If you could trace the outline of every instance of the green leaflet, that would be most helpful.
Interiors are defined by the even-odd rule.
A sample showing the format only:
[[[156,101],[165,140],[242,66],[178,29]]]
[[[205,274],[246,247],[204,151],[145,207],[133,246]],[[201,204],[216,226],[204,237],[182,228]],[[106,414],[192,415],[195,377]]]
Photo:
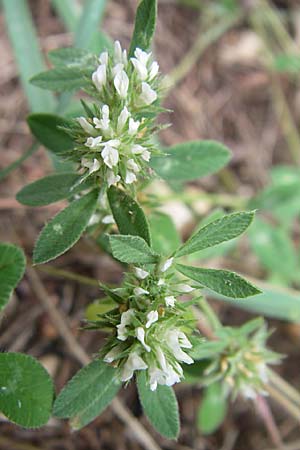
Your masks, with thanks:
[[[77,90],[81,89],[90,85],[90,79],[92,74],[93,68],[86,68],[86,69],[75,67],[59,67],[40,73],[31,78],[30,82],[35,86],[43,89],[61,92],[64,91],[70,91]]]
[[[150,48],[155,29],[157,13],[157,0],[142,0],[137,10],[136,14],[135,25],[129,51],[129,57],[133,57],[134,52],[137,47],[143,50],[147,50]]]
[[[34,428],[39,427],[47,423],[50,417],[54,393],[53,383],[48,373],[39,362],[32,357],[27,355],[16,353],[0,353],[0,411],[4,413],[9,420],[25,428]]]
[[[74,145],[73,141],[67,133],[58,127],[63,127],[67,125],[67,119],[52,114],[40,113],[29,115],[27,119],[28,124],[32,133],[38,140],[42,144],[50,150],[56,154],[59,155],[68,150],[72,149]]]
[[[227,407],[226,397],[223,391],[221,383],[215,382],[207,387],[204,392],[204,396],[198,411],[198,415],[197,420],[200,431],[204,434],[210,434],[214,432],[220,425],[223,421],[226,415]]]
[[[40,264],[51,260],[59,256],[68,250],[77,242],[87,226],[90,218],[94,211],[95,210],[98,198],[98,190],[94,190],[79,199],[69,204],[66,208],[61,211],[45,226],[41,232],[34,248],[33,257],[34,264]]]
[[[152,246],[154,250],[166,256],[168,256],[174,252],[178,248],[181,243],[180,237],[175,225],[170,217],[166,214],[159,212],[152,212],[149,218],[149,221],[152,234]]]
[[[166,156],[160,157],[153,157],[150,164],[159,176],[170,182],[182,182],[197,179],[201,177],[209,175],[216,172],[227,164],[230,158],[230,151],[223,145],[214,141],[191,141],[164,149]]]
[[[155,263],[159,260],[159,255],[153,251],[143,239],[137,236],[117,235],[110,235],[109,240],[112,251],[114,257],[120,261],[125,263],[136,264],[148,264]]]
[[[30,206],[41,206],[50,204],[73,196],[77,193],[87,188],[89,184],[86,182],[81,183],[74,186],[79,180],[81,176],[75,173],[66,172],[66,173],[53,174],[40,179],[26,186],[19,191],[16,196],[17,200],[22,204]]]
[[[137,378],[137,384],[139,396],[144,412],[155,429],[162,435],[170,439],[175,439],[178,437],[180,429],[179,414],[177,401],[173,390],[171,387],[158,385],[156,391],[151,391],[146,380],[146,375],[144,371],[139,371]]]
[[[215,246],[221,243],[232,239],[238,236],[246,230],[253,220],[254,212],[243,212],[237,213],[230,214],[212,222],[202,228],[197,232],[182,245],[176,253],[177,257],[188,255],[207,248]]]
[[[80,48],[68,47],[66,48],[61,48],[53,50],[48,53],[48,57],[52,64],[57,67],[64,66],[72,67],[85,66],[83,65],[89,66],[93,65],[96,59],[94,55],[88,51]]]
[[[70,418],[72,427],[77,430],[83,427],[89,423],[101,413],[116,395],[122,383],[116,381],[115,374],[116,370],[112,367],[99,360],[95,360],[80,370],[68,383],[59,394],[54,404],[54,416],[61,418]]]
[[[225,270],[220,270],[192,267],[177,264],[176,267],[182,274],[208,288],[218,293],[231,298],[244,298],[261,293],[261,291],[236,273]]]
[[[127,235],[139,236],[145,240],[150,247],[151,245],[151,239],[149,226],[145,215],[142,209],[136,201],[122,190],[112,186],[108,191],[108,198],[111,210],[118,227],[120,234]]]
[[[25,269],[26,262],[24,253],[20,248],[14,245],[7,243],[0,242],[0,312],[5,306],[9,300],[13,290],[17,285],[23,276]]]

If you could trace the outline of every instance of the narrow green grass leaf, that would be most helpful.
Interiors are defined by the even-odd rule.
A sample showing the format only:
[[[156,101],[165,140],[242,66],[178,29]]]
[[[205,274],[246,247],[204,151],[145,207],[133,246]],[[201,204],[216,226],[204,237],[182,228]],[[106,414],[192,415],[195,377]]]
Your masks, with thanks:
[[[0,242],[0,312],[8,302],[12,293],[12,292],[22,278],[24,274],[26,262],[25,256],[22,250],[18,247],[14,245],[7,243]]]
[[[204,434],[210,434],[214,432],[222,423],[225,417],[227,409],[227,402],[223,390],[221,383],[216,382],[208,386],[205,390],[202,402],[198,411],[198,415],[197,420],[200,431]]]
[[[68,250],[77,242],[87,226],[90,218],[96,208],[98,197],[98,191],[94,190],[79,199],[74,201],[67,207],[57,214],[42,230],[35,245],[33,255],[33,260],[34,264],[39,264],[47,262],[59,256]]]
[[[252,221],[255,213],[253,212],[242,212],[238,213],[233,213],[216,220],[203,227],[192,236],[182,245],[176,253],[177,257],[188,255],[207,248],[215,246],[221,243],[235,238],[244,232],[248,228]]]
[[[117,235],[110,235],[109,240],[112,251],[114,257],[120,261],[125,263],[136,264],[149,264],[158,262],[159,255],[154,252],[148,245],[145,240],[137,236]]]
[[[147,383],[146,375],[143,371],[139,371],[137,378],[137,382],[139,397],[145,414],[155,429],[163,436],[169,439],[175,439],[178,437],[180,429],[179,414],[178,406],[176,397],[172,388],[167,386],[158,385],[156,391],[151,391]]]
[[[78,25],[78,21],[81,13],[81,8],[79,4],[78,0],[51,0],[52,5],[56,11],[63,22],[68,31],[75,31]]]
[[[0,411],[4,413],[9,420],[25,428],[37,428],[47,423],[50,417],[54,395],[53,383],[48,373],[39,362],[30,356],[18,353],[0,353]]]
[[[153,157],[151,160],[151,166],[159,176],[169,182],[181,182],[194,180],[211,174],[216,172],[226,165],[230,158],[230,151],[223,145],[214,141],[191,141],[164,149],[167,156]]]
[[[261,293],[261,291],[246,280],[235,273],[225,270],[208,269],[204,268],[192,267],[177,264],[176,267],[182,274],[208,288],[218,293],[231,298],[243,298],[252,296]]]
[[[61,418],[70,418],[73,429],[79,429],[91,422],[95,418],[105,409],[115,396],[120,388],[121,384],[115,377],[116,370],[112,367],[99,360],[95,360],[80,370],[68,383],[60,393],[54,404],[54,416]]]
[[[13,171],[17,168],[27,159],[39,149],[39,144],[35,143],[23,154],[23,155],[8,166],[1,170],[0,171],[0,181],[3,179]]]
[[[111,210],[118,227],[120,234],[127,235],[139,236],[145,240],[150,247],[151,245],[151,240],[149,224],[142,209],[136,201],[122,190],[115,187],[112,185],[108,191],[108,198]]]
[[[157,13],[157,0],[142,0],[138,7],[136,15],[135,24],[134,30],[130,46],[129,56],[133,56],[136,48],[138,47],[143,50],[147,50],[150,48],[155,29]]]
[[[31,15],[26,0],[3,0],[3,5],[6,24],[9,36],[13,49],[22,85],[26,94],[31,111],[50,111],[54,110],[56,103],[55,99],[51,93],[41,91],[29,83],[29,79],[35,74],[46,69],[40,50]]]

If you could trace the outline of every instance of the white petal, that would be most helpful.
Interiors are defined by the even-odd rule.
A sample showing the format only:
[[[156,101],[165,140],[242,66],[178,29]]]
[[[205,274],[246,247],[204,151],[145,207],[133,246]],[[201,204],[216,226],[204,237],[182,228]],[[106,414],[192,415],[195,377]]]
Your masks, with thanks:
[[[91,174],[99,170],[100,166],[100,162],[96,159],[94,158],[93,162],[89,168],[89,174]]]
[[[118,132],[122,131],[126,123],[128,118],[129,118],[130,114],[126,106],[122,109],[122,110],[118,118],[117,129]]]
[[[114,219],[112,215],[106,215],[104,218],[103,216],[102,223],[107,224],[111,224],[115,223]]]
[[[147,105],[149,105],[153,103],[157,98],[157,93],[152,89],[148,83],[144,82],[142,82],[142,91],[139,97],[140,100],[142,104]]]
[[[145,65],[146,65],[151,55],[151,51],[150,53],[148,53],[144,51],[139,48],[136,48],[134,54],[135,56],[139,61]]]
[[[101,155],[103,159],[105,164],[111,169],[112,169],[112,167],[118,164],[119,156],[118,150],[113,147],[112,147],[109,145],[105,145],[104,149],[102,150]]]
[[[131,151],[134,154],[142,154],[144,150],[145,152],[145,147],[142,146],[138,144],[136,144],[132,146]]]
[[[191,364],[194,362],[193,360],[187,353],[183,352],[180,346],[179,337],[181,332],[180,332],[176,330],[170,330],[166,336],[167,345],[173,353],[176,359],[179,361],[185,362],[187,364]]]
[[[98,91],[101,91],[103,87],[106,83],[106,65],[104,64],[100,64],[97,69],[92,75],[92,80]]]
[[[89,123],[85,117],[81,117],[77,118],[77,122],[78,121],[80,125],[83,129],[85,131],[89,134],[94,134],[95,132],[95,130],[93,126]]]
[[[158,280],[158,281],[157,285],[160,286],[166,285],[165,284],[165,280],[161,278]]]
[[[104,361],[108,363],[110,363],[114,361],[119,355],[121,352],[122,347],[119,345],[117,345],[111,349],[104,357]]]
[[[127,162],[127,168],[135,172],[139,172],[140,168],[139,167],[135,162],[133,159],[129,159]]]
[[[151,349],[145,342],[145,331],[142,327],[138,327],[136,330],[136,336],[137,338],[141,343],[148,353],[149,352],[151,351]]]
[[[120,42],[117,40],[114,45],[114,59],[115,63],[122,63],[122,48]]]
[[[125,71],[123,70],[119,72],[118,72],[116,76],[114,78],[114,85],[116,89],[117,92],[121,98],[125,99],[127,95],[129,84],[129,80],[127,75]]]
[[[99,60],[101,64],[103,64],[107,65],[108,63],[108,52],[106,51],[104,52],[102,52],[99,57]]]
[[[146,65],[145,65],[139,60],[135,58],[131,58],[131,61],[135,69],[139,79],[143,81],[147,79],[148,75],[148,71]]]
[[[117,63],[112,69],[112,74],[114,78],[119,72],[121,72],[124,68],[124,64],[122,63]]]
[[[150,311],[147,315],[147,320],[146,325],[145,325],[147,329],[154,323],[158,320],[158,312],[156,311]]]
[[[181,331],[179,331],[178,334],[178,338],[180,346],[184,348],[192,348],[192,344],[191,343],[188,339],[186,335]]]
[[[99,136],[95,138],[91,137],[89,137],[86,142],[85,145],[91,148],[95,148],[99,146],[102,140],[102,136]]]
[[[146,294],[145,295],[149,294],[149,291],[146,290],[140,287],[136,287],[135,289],[134,287],[134,294],[138,296],[142,295]]]
[[[126,173],[125,182],[127,184],[131,184],[137,180],[135,173],[131,171],[127,171]]]
[[[120,180],[121,179],[119,175],[115,175],[113,171],[109,170],[108,169],[107,175],[107,179],[108,187],[109,187],[118,183]]]
[[[152,61],[154,62],[151,64],[149,75],[149,79],[150,81],[157,75],[159,70],[159,66],[157,62],[156,61]]]
[[[127,325],[131,323],[131,320],[135,313],[134,309],[131,308],[126,311],[122,313],[121,318],[121,324],[123,325]]]
[[[195,289],[190,286],[186,284],[180,284],[176,286],[176,290],[183,293],[188,293],[194,291],[194,290]]]
[[[165,302],[167,306],[169,306],[174,307],[176,300],[177,299],[173,296],[166,296],[165,298]]]
[[[138,278],[143,279],[145,279],[148,275],[149,277],[149,272],[146,271],[140,268],[137,268],[136,266],[135,270],[135,274]]]
[[[138,129],[140,125],[140,121],[135,121],[131,118],[130,117],[129,122],[128,131],[129,135],[133,135],[136,134]]]
[[[121,381],[125,382],[132,378],[133,374],[135,370],[144,370],[148,368],[147,364],[144,361],[138,354],[137,352],[132,352],[129,356],[123,368],[121,377]]]
[[[91,226],[99,222],[101,217],[98,213],[94,213],[90,218],[88,224],[88,226]]]
[[[147,162],[149,162],[151,157],[151,153],[148,150],[144,150],[141,156],[142,158],[143,159]]]
[[[165,272],[172,266],[174,258],[173,257],[169,259],[165,261],[166,262],[162,265],[161,269],[161,272],[165,273],[163,272]]]

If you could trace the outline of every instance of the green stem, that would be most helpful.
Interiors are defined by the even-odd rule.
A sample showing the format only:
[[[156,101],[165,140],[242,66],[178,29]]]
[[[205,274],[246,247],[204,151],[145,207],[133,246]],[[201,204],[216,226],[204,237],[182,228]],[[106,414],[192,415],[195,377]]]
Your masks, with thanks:
[[[0,172],[0,180],[1,180],[18,167],[27,159],[39,149],[40,144],[36,142],[31,145],[31,146],[23,155],[8,166],[2,170]]]
[[[73,272],[65,270],[59,269],[49,266],[37,266],[36,269],[40,271],[56,277],[62,278],[70,280],[75,281],[82,284],[92,286],[99,287],[99,282],[89,277],[83,276]]]

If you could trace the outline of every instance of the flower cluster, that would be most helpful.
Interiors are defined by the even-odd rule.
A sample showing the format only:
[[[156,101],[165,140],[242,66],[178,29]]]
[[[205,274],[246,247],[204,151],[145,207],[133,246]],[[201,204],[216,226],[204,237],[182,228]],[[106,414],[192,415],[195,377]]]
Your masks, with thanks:
[[[84,178],[93,174],[100,182],[108,187],[120,183],[124,185],[129,185],[137,181],[139,175],[146,177],[149,171],[148,164],[152,153],[157,151],[154,147],[151,138],[155,131],[154,122],[155,117],[160,110],[157,105],[160,89],[159,67],[157,62],[152,60],[152,55],[138,48],[135,49],[134,57],[128,58],[126,50],[122,50],[120,43],[116,40],[113,55],[109,55],[107,51],[101,53],[99,59],[99,65],[92,74],[90,85],[86,90],[96,101],[91,108],[83,102],[87,116],[79,117],[75,126],[69,131],[76,144],[72,152],[83,171]]]
[[[246,398],[255,399],[258,394],[263,395],[267,394],[264,387],[268,380],[268,364],[278,364],[282,356],[279,354],[269,350],[266,346],[266,341],[270,334],[264,322],[260,319],[255,319],[238,328],[223,327],[216,332],[219,341],[203,343],[199,345],[199,352],[197,359],[201,353],[207,357],[207,348],[211,353],[212,360],[205,370],[203,376],[203,380],[205,384],[209,384],[218,380],[223,381],[223,386],[227,394],[231,393],[234,398],[239,394]]]
[[[174,275],[171,270],[172,259],[169,259],[150,272],[143,267],[136,267],[133,273],[127,275],[123,288],[111,290],[105,289],[106,293],[115,301],[120,303],[119,307],[101,317],[94,325],[102,327],[111,327],[113,331],[101,352],[104,361],[113,365],[118,368],[121,381],[128,382],[133,376],[136,371],[147,370],[147,377],[151,390],[155,390],[158,384],[170,386],[180,381],[183,376],[181,363],[192,364],[193,360],[186,351],[193,347],[186,334],[190,332],[192,320],[187,311],[188,306],[181,302],[176,301],[176,296],[193,291],[193,288],[174,279]]]

